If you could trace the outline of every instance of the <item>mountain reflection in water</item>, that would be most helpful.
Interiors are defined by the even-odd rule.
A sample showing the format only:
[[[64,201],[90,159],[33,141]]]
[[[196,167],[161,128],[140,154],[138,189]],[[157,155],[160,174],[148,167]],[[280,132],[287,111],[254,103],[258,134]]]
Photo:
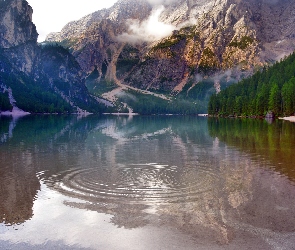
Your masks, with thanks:
[[[17,243],[9,243],[11,247],[18,247],[19,242],[29,242],[32,246],[43,243],[33,241],[34,234],[45,225],[48,232],[38,241],[55,242],[63,241],[65,245],[75,248],[95,248],[107,240],[102,236],[98,238],[94,236],[98,229],[98,225],[81,223],[80,219],[91,213],[92,222],[98,220],[100,215],[106,215],[110,222],[99,223],[100,230],[104,229],[108,237],[121,238],[108,227],[113,224],[124,235],[128,228],[133,240],[140,230],[146,230],[150,234],[156,228],[163,234],[168,230],[171,235],[174,246],[189,249],[195,249],[195,244],[218,249],[222,245],[229,247],[244,249],[291,249],[295,242],[295,200],[294,169],[291,158],[295,143],[293,124],[279,122],[270,125],[262,121],[220,120],[192,117],[158,117],[154,116],[140,117],[91,116],[82,118],[71,116],[28,116],[17,120],[0,117],[0,200],[0,215],[4,224],[0,230],[0,244],[18,238]],[[55,212],[39,213],[48,201],[56,208]],[[167,249],[168,238],[156,243],[158,248]],[[135,249],[148,249],[155,243],[150,242]],[[14,225],[21,233],[12,233],[9,229],[9,225]],[[77,214],[76,218],[69,219],[68,211]],[[110,249],[120,249],[119,245],[105,245]],[[67,236],[70,229],[75,230],[72,236]],[[60,227],[59,234],[55,234],[56,226]],[[87,238],[83,233],[88,231]],[[178,234],[182,235],[179,241]]]
[[[259,160],[266,160],[271,168],[272,167],[280,173],[295,181],[294,153],[295,147],[295,124],[287,121],[279,121],[277,120],[270,124],[266,121],[259,121],[251,119],[218,119],[210,118],[208,121],[208,125],[210,136],[217,137],[220,141],[224,142],[229,146],[233,146],[255,157]]]

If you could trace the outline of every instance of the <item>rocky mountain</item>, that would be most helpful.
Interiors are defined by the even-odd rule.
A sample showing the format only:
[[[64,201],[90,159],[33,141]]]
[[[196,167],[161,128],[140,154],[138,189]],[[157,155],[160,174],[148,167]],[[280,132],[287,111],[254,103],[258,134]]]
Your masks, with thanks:
[[[0,101],[0,111],[10,111],[19,112],[24,111],[36,113],[53,112],[82,112],[86,110],[94,112],[99,112],[100,106],[95,99],[90,96],[85,85],[85,78],[84,74],[76,60],[67,50],[59,46],[40,46],[37,42],[38,34],[35,26],[32,21],[32,15],[33,11],[30,5],[24,0],[1,0],[0,3]]]
[[[32,7],[28,5],[26,1],[1,0],[0,9],[0,18],[1,22],[0,27],[0,46],[3,52],[9,59],[17,68],[26,73],[32,73],[33,68],[35,63],[35,59],[38,53],[37,44],[38,33],[37,33],[35,25],[31,22],[33,12]]]
[[[217,91],[229,82],[237,80],[252,73],[266,64],[272,63],[291,53],[295,47],[295,2],[291,0],[201,0],[162,1],[140,0],[119,0],[113,7],[96,12],[68,24],[58,33],[52,33],[47,36],[47,42],[57,42],[68,48],[77,60],[84,72],[90,75],[95,69],[99,72],[97,82],[112,82],[119,86],[131,86],[142,90],[159,91],[166,93],[178,94],[185,90],[188,94],[200,82],[211,78]]]
[[[266,64],[271,64],[294,51],[295,45],[295,2],[290,0],[180,0],[119,0],[113,7],[95,12],[76,21],[68,23],[60,32],[49,34],[42,46],[37,43],[38,34],[32,20],[32,9],[25,0],[0,0],[0,110],[23,110],[31,112],[81,112],[85,110],[93,112],[104,112],[114,106],[117,111],[145,113],[193,113],[206,112],[208,100],[211,94],[246,76],[250,75]]]

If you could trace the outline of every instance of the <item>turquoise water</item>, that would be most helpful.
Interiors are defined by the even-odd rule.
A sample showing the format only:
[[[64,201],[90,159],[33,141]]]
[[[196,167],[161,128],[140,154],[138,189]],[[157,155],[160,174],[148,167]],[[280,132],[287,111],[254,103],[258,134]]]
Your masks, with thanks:
[[[10,249],[215,249],[295,249],[295,165],[292,161],[295,148],[295,124],[279,121],[272,124],[257,120],[219,120],[200,117],[164,116],[90,116],[86,117],[66,116],[27,116],[19,118],[0,117],[0,235],[0,247]]]

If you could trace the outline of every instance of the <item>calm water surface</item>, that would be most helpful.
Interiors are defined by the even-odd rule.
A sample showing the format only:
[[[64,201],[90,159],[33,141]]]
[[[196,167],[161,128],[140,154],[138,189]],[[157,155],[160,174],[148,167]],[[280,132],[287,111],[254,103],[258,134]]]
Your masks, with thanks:
[[[295,124],[279,121],[269,124],[265,121],[249,120],[228,120],[173,116],[165,117],[140,117],[92,116],[81,118],[73,116],[29,116],[20,118],[0,117],[0,248],[5,249],[272,249],[295,249]]]

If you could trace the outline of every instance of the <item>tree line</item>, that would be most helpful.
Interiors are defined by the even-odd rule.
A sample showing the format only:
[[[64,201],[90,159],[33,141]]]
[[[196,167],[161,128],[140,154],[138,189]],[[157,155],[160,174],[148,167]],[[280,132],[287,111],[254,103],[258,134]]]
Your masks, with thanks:
[[[227,116],[231,115],[238,116],[262,116],[271,111],[277,116],[283,115],[285,116],[294,115],[295,111],[295,52],[289,56],[269,67],[265,67],[260,71],[256,72],[252,77],[243,80],[238,83],[231,86],[217,94],[211,96],[208,107],[208,113],[211,115]]]

